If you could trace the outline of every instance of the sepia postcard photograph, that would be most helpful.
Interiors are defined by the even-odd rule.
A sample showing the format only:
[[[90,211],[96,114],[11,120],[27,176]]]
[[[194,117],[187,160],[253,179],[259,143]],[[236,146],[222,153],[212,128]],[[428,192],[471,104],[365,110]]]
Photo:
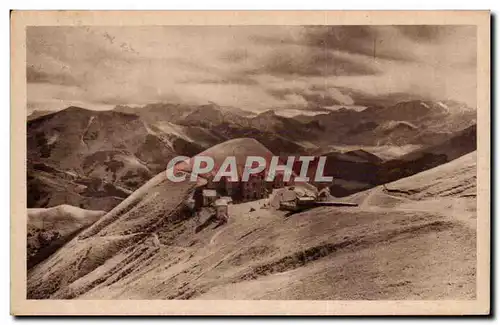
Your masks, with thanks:
[[[168,12],[100,11],[12,11],[11,16],[11,169],[11,314],[18,315],[441,315],[488,314],[490,310],[490,13],[486,11],[219,11]]]

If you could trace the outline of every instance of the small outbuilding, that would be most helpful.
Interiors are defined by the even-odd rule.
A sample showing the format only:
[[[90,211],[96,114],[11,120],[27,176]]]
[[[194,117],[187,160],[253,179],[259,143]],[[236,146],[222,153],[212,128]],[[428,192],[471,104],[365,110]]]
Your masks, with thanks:
[[[331,197],[330,190],[328,186],[319,191],[318,198],[319,201],[326,201],[330,199]]]
[[[221,200],[225,200],[228,204],[232,204],[233,202],[233,201],[232,197],[228,196],[223,196],[219,199]]]
[[[220,198],[222,199],[217,199],[214,203],[214,204],[216,211],[216,218],[222,221],[227,221],[228,219],[228,201],[224,199]]]
[[[217,196],[217,191],[212,189],[205,189],[202,191],[203,201],[203,206],[209,206],[213,204],[217,199],[218,195]]]

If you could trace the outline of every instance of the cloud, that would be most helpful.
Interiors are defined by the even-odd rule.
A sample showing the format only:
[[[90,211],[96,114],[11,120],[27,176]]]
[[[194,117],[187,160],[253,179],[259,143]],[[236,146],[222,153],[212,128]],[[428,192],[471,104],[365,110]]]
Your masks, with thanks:
[[[296,35],[283,38],[278,41],[282,44],[293,44],[305,46],[322,50],[334,50],[352,54],[356,54],[379,59],[400,60],[413,60],[417,57],[410,51],[407,51],[401,47],[403,41],[408,43],[402,35],[393,26],[305,26],[303,32],[298,36]],[[276,43],[272,37],[266,36],[257,37],[257,41],[266,44],[271,44]]]
[[[78,85],[78,82],[71,74],[63,72],[49,73],[42,71],[38,70],[32,66],[28,66],[26,71],[27,79],[27,83],[45,83],[66,86],[73,86]]]
[[[394,28],[401,32],[405,36],[411,39],[411,40],[419,42],[436,43],[440,42],[451,36],[452,37],[457,34],[461,34],[463,37],[470,38],[474,38],[476,33],[475,26],[451,25],[406,25],[402,26],[394,26]]]
[[[374,58],[394,60],[413,60],[414,56],[412,52],[405,51],[400,47],[403,39],[395,39],[393,30],[391,26],[332,26],[325,28],[313,26],[308,28],[308,33],[305,39],[306,44],[323,48],[334,49],[354,54],[363,55]]]
[[[350,105],[354,104],[354,100],[346,93],[343,92],[336,88],[312,84],[309,88],[300,86],[292,87],[277,87],[269,86],[269,93],[276,98],[282,100],[286,100],[293,97],[302,99],[301,100],[302,107],[292,105],[294,104],[288,103],[295,108],[300,108],[310,110],[323,110],[328,107],[339,105]]]
[[[238,63],[243,61],[249,58],[248,50],[244,49],[234,49],[222,53],[220,56],[220,60],[227,61],[233,63]]]
[[[279,76],[286,75],[311,76],[339,76],[362,75],[371,75],[380,73],[376,63],[362,58],[333,51],[301,46],[287,46],[277,50],[264,60],[263,64],[258,68],[249,72],[254,73],[266,73]]]
[[[476,41],[475,28],[468,26],[207,26],[155,26],[131,27],[27,27],[27,67],[28,103],[30,108],[38,107],[59,109],[70,103],[78,102],[90,109],[104,109],[119,104],[139,105],[157,102],[172,102],[202,104],[212,101],[220,105],[233,106],[258,112],[266,110],[290,108],[308,110],[317,110],[336,105],[368,105],[372,103],[390,103],[400,98],[451,99],[465,102],[475,107],[476,89]]]

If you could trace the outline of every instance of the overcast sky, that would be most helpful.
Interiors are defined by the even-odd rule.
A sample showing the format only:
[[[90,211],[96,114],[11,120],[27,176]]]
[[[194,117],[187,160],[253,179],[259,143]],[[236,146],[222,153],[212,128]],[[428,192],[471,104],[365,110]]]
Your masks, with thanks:
[[[467,26],[219,26],[208,27],[167,26],[163,27],[28,27],[27,32],[27,59],[28,111],[35,109],[62,109],[72,104],[91,109],[110,109],[119,104],[134,105],[162,102],[203,104],[209,102],[256,111],[271,109],[314,110],[341,105],[389,104],[402,100],[414,99],[455,100],[464,102],[472,107],[476,107],[476,28]]]

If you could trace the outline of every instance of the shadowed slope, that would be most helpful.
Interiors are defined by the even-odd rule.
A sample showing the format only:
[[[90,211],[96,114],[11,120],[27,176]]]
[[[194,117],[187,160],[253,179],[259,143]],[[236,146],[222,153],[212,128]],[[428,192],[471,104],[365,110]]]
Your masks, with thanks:
[[[68,241],[72,239],[75,234],[93,223],[107,212],[101,211],[86,210],[68,205],[61,205],[56,207],[45,209],[28,209],[27,241],[28,269],[43,260],[49,256]]]

